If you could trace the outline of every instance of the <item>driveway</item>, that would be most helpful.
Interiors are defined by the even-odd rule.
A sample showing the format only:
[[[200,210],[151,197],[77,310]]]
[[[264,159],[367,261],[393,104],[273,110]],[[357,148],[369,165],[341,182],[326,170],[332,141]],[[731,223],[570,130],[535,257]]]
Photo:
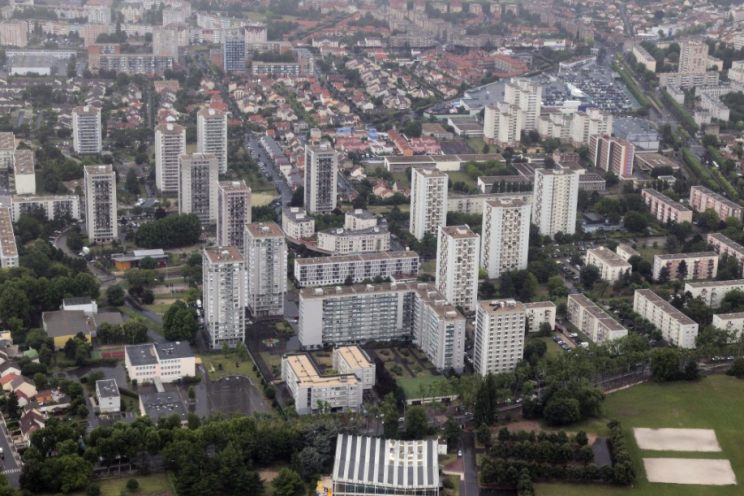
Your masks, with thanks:
[[[11,486],[18,488],[20,487],[19,482],[21,469],[20,462],[20,457],[10,437],[6,422],[4,417],[2,417],[2,434],[0,437],[0,447],[2,448],[4,455],[1,468],[2,473],[5,474],[7,479]]]

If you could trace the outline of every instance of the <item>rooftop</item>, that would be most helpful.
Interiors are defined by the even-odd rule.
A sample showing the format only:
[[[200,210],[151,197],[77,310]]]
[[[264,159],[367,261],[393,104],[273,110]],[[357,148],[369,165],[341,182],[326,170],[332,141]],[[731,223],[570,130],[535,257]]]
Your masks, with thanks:
[[[84,166],[84,170],[86,174],[92,175],[101,174],[114,174],[113,170],[112,165],[106,164],[108,165],[92,165]]]
[[[204,118],[211,119],[223,119],[226,117],[225,113],[217,109],[211,108],[207,109],[203,109],[199,111],[197,115]]]
[[[688,286],[693,289],[700,288],[726,287],[733,286],[744,286],[744,279],[740,279],[738,280],[716,281],[708,281],[686,282],[685,284],[686,288]]]
[[[357,262],[365,262],[379,260],[387,260],[407,258],[419,258],[418,253],[411,251],[400,251],[396,252],[378,252],[354,255],[350,255],[327,257],[305,258],[295,258],[295,265],[310,265],[333,264]]]
[[[651,134],[658,135],[657,131],[650,127],[648,123],[644,120],[636,118],[629,118],[615,117],[613,120],[613,132],[617,133],[619,131],[625,135],[640,134]]]
[[[368,229],[353,230],[342,228],[330,228],[320,232],[321,234],[333,236],[341,236],[348,237],[357,236],[376,235],[374,234],[382,235],[389,234],[385,223],[374,227],[366,228]]]
[[[16,241],[14,234],[11,215],[10,208],[6,207],[0,207],[0,251],[2,252],[2,256],[7,258],[18,256]]]
[[[35,165],[35,159],[33,151],[24,149],[14,151],[14,171],[16,175],[28,175],[35,174],[34,163]]]
[[[314,222],[314,219],[308,215],[305,209],[301,207],[288,207],[284,206],[283,209],[283,214],[293,221],[296,222]]]
[[[148,343],[148,344],[125,346],[125,352],[130,362],[133,366],[152,365],[157,365],[157,360],[154,346]]]
[[[12,151],[16,149],[15,142],[15,138],[13,132],[2,132],[0,135],[0,151]]]
[[[618,249],[622,250],[629,254],[629,256],[640,256],[640,253],[631,246],[627,244],[618,244]]]
[[[668,166],[673,168],[673,170],[679,170],[680,165],[666,157],[657,153],[652,153],[648,154],[644,153],[636,153],[634,157],[641,167],[645,166],[649,169],[653,169],[659,167]]]
[[[514,208],[523,207],[529,204],[519,199],[504,198],[502,199],[487,200],[486,205],[496,208]]]
[[[75,335],[80,332],[86,334],[90,334],[90,328],[86,317],[84,311],[78,310],[59,310],[61,311],[43,312],[42,317],[47,333],[50,337],[61,337]]]
[[[540,302],[523,303],[525,309],[538,308],[556,308],[556,305],[551,301],[542,301]]]
[[[714,318],[718,318],[725,321],[728,320],[740,320],[744,319],[744,312],[740,312],[738,313],[734,313],[720,314],[714,315]]]
[[[84,305],[89,305],[93,302],[90,297],[74,297],[70,298],[63,298],[63,306]]]
[[[178,392],[173,391],[160,392],[140,395],[140,402],[144,410],[143,414],[148,415],[152,418],[153,422],[157,423],[158,419],[162,417],[169,417],[175,414],[179,416],[182,422],[186,420],[186,410],[181,400]]]
[[[227,246],[225,247],[212,247],[204,248],[204,252],[212,264],[221,263],[240,263],[245,261],[243,256],[236,246]]]
[[[185,128],[177,124],[169,123],[161,124],[156,126],[155,131],[168,134],[179,134],[185,132]]]
[[[92,106],[77,106],[73,111],[74,114],[100,114],[100,110],[96,107]]]
[[[491,300],[479,301],[478,304],[479,308],[490,314],[497,314],[506,313],[523,312],[525,308],[524,304],[513,299],[504,299],[500,300]]]
[[[683,260],[693,258],[718,258],[718,254],[714,252],[698,252],[696,253],[685,253],[667,254],[663,254],[655,255],[655,259],[658,258],[662,260]]]
[[[649,188],[644,188],[643,192],[659,200],[678,211],[685,212],[692,211],[684,205],[653,189]]]
[[[735,209],[741,209],[742,206],[715,192],[703,186],[691,186],[691,197],[693,191],[697,190],[715,200],[726,205],[730,208]]]
[[[336,350],[347,363],[353,368],[367,368],[373,366],[372,362],[364,351],[358,345],[353,345],[349,346],[339,346]]]
[[[219,188],[226,191],[250,191],[250,188],[246,184],[244,180],[239,181],[219,181]]]
[[[656,293],[649,289],[640,289],[635,292],[641,295],[665,313],[672,319],[683,325],[692,325],[696,323],[693,320],[674,307],[667,301],[658,296]]]
[[[360,219],[375,219],[377,218],[375,214],[373,214],[367,210],[363,209],[355,209],[346,212],[345,215],[347,216],[354,217]]]
[[[355,374],[344,374],[322,375],[315,364],[307,353],[292,353],[284,355],[282,360],[287,363],[292,370],[297,379],[298,384],[302,386],[309,387],[322,386],[326,387],[339,386],[349,384],[356,384],[360,381]]]
[[[255,223],[246,225],[246,231],[250,234],[252,238],[275,238],[279,237],[283,238],[284,234],[279,226],[274,222],[267,222],[263,223]]]
[[[714,239],[718,242],[726,246],[732,250],[736,252],[744,254],[744,246],[732,240],[726,236],[721,233],[712,233],[708,235],[708,240]]]
[[[570,294],[568,299],[574,301],[602,323],[608,330],[614,330],[618,331],[627,330],[618,321],[613,318],[598,306],[591,300],[583,294],[576,293],[578,294]]]
[[[460,226],[448,226],[440,228],[443,233],[453,238],[458,239],[474,238],[479,237],[466,225],[462,225]]]
[[[105,379],[96,381],[96,386],[97,396],[104,398],[114,398],[120,396],[119,390],[115,379]]]
[[[168,342],[154,343],[153,346],[160,360],[190,358],[195,356],[190,345],[187,341],[177,341],[175,342]]]
[[[587,256],[590,254],[595,256],[601,260],[608,265],[615,267],[630,267],[629,263],[619,255],[609,249],[605,247],[600,247],[591,249],[587,252]]]

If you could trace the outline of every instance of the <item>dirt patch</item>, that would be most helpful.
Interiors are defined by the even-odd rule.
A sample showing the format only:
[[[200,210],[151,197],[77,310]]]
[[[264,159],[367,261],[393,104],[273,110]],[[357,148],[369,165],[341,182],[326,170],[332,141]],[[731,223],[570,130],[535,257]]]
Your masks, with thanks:
[[[644,458],[643,461],[649,482],[680,484],[713,485],[736,485],[737,481],[729,460],[697,459],[651,458]]]
[[[265,482],[270,482],[274,480],[278,475],[278,471],[268,470],[263,470],[259,471],[259,473],[260,478]]]
[[[639,449],[644,450],[671,451],[698,452],[720,452],[721,448],[719,444],[714,430],[710,429],[684,429],[664,428],[660,429],[634,428],[633,430]]]
[[[531,431],[540,432],[542,429],[540,424],[538,421],[530,420],[521,421],[510,423],[506,425],[507,429],[511,432],[526,431]],[[495,428],[495,432],[498,433],[499,428]],[[492,432],[494,429],[492,427]]]

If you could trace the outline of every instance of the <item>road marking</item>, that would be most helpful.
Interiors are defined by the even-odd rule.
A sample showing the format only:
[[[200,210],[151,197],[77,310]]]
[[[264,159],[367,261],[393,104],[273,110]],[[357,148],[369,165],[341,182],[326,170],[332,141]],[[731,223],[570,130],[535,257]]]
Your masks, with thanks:
[[[19,473],[22,471],[20,468],[15,468],[17,469],[3,470],[2,469],[2,473],[8,474]]]

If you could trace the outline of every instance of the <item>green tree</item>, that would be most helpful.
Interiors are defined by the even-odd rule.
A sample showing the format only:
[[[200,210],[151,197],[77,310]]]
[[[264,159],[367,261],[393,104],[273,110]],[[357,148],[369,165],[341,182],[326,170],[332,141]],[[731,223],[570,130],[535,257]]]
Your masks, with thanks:
[[[59,458],[59,471],[57,475],[59,479],[61,493],[67,493],[84,488],[88,482],[89,476],[92,470],[92,465],[84,459],[78,455],[67,455]]]
[[[24,292],[12,286],[7,288],[8,284],[6,282],[5,287],[0,296],[0,318],[7,322],[11,319],[17,318],[23,321],[27,321],[29,316],[30,308],[30,304],[28,298]]]
[[[481,423],[476,433],[476,439],[480,444],[487,445],[491,443],[491,432],[489,427],[486,423]]]
[[[188,390],[188,398],[193,401],[196,397],[196,395],[195,390],[193,386],[190,386]]]
[[[304,207],[304,186],[298,186],[293,193],[290,203],[290,206],[295,207]]]
[[[568,425],[577,422],[581,419],[579,401],[573,398],[552,397],[547,403],[543,413],[546,421],[550,426]]]
[[[592,289],[595,283],[601,279],[601,275],[599,270],[596,266],[592,265],[588,265],[581,268],[579,276],[581,284],[587,289]]]
[[[107,301],[110,306],[120,306],[124,304],[125,298],[125,293],[123,289],[120,285],[112,285],[107,289],[106,293]]]
[[[688,274],[688,269],[687,264],[685,260],[683,260],[678,264],[676,278],[681,281],[686,279]]]
[[[126,484],[126,487],[128,491],[133,493],[137,491],[139,488],[139,482],[135,479],[129,479]]]
[[[293,470],[286,468],[282,468],[279,472],[276,478],[271,482],[274,487],[274,496],[301,496],[305,491],[305,486],[299,474]]]
[[[453,446],[460,440],[461,432],[459,426],[452,416],[453,415],[448,415],[444,428],[444,433],[443,435],[447,442],[448,446]],[[742,365],[744,365],[744,358],[742,361]]]
[[[384,417],[383,419],[384,423],[384,437],[388,439],[394,439],[398,438],[399,432],[398,410],[396,404],[395,396],[391,392],[383,399],[382,409]]]
[[[734,359],[731,367],[727,373],[727,374],[735,377],[740,379],[744,377],[744,357],[738,357]]]
[[[138,265],[140,269],[153,270],[157,268],[157,263],[155,259],[151,257],[147,256],[148,257],[145,257],[141,260],[140,261]]]
[[[138,179],[135,171],[132,167],[127,173],[125,186],[127,191],[128,192],[134,195],[138,195],[140,191],[140,187]]]
[[[408,436],[414,439],[421,439],[428,433],[428,418],[425,409],[421,406],[412,406],[407,409],[405,419],[405,431]]]
[[[634,233],[641,233],[645,232],[649,225],[648,220],[644,214],[634,211],[630,211],[624,216],[623,221],[625,228]]]
[[[656,348],[652,350],[650,360],[651,358],[650,368],[653,379],[658,382],[672,381],[678,379],[680,372],[680,364],[681,358],[680,353],[677,349],[671,348]]]
[[[718,226],[720,219],[719,215],[714,208],[708,208],[698,216],[698,225],[710,229],[714,229]]]

